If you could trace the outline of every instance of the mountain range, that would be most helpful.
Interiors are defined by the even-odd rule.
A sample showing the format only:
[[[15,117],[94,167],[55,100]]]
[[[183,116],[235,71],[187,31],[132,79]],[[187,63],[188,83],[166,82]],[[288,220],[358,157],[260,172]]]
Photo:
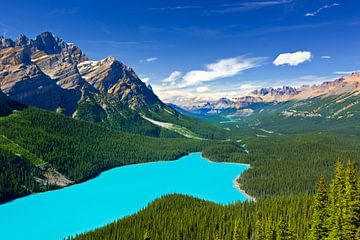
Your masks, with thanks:
[[[179,137],[183,136],[204,137],[210,137],[206,128],[197,127],[190,119],[165,104],[155,95],[150,86],[146,86],[132,69],[111,56],[99,61],[90,61],[80,48],[71,43],[67,43],[57,36],[49,32],[44,32],[32,39],[21,34],[15,41],[0,36],[0,89],[12,100],[26,106],[33,106],[67,115],[77,119],[94,122],[112,129],[158,137],[163,136]]]
[[[75,45],[67,43],[58,37],[49,32],[45,32],[30,40],[25,35],[21,35],[14,41],[0,37],[0,86],[3,91],[13,99],[23,104],[35,106],[50,110],[55,110],[62,111],[69,115],[73,114],[77,110],[78,101],[84,99],[89,95],[101,93],[107,93],[118,96],[120,100],[128,105],[133,109],[148,105],[157,104],[162,105],[161,101],[153,93],[139,78],[131,68],[126,66],[112,57],[99,61],[90,61],[84,53]]]
[[[298,88],[287,86],[280,88],[262,88],[251,92],[246,96],[231,99],[223,97],[216,101],[208,102],[202,105],[187,106],[183,107],[194,113],[207,114],[219,114],[229,109],[237,109],[238,115],[249,115],[253,112],[251,106],[255,104],[258,106],[259,104],[263,103],[268,105],[289,102],[310,101],[316,99],[325,99],[329,97],[346,95],[346,98],[357,97],[360,93],[360,73],[355,72],[348,76],[339,78],[333,81],[328,81],[321,83],[323,84],[308,86],[303,86]],[[358,103],[357,100],[350,105],[353,106]]]

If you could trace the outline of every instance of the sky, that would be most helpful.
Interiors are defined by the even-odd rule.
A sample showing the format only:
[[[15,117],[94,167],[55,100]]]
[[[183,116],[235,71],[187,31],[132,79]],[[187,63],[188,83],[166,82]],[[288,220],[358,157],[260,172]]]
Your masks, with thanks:
[[[15,39],[20,33],[32,38],[45,31],[49,31],[68,42],[77,45],[91,60],[100,60],[108,56],[113,56],[118,60],[133,68],[143,81],[152,85],[156,94],[166,102],[212,100],[222,97],[238,97],[261,87],[278,87],[284,85],[296,86],[312,84],[334,79],[360,69],[360,0],[283,0],[231,1],[179,0],[95,1],[64,0],[60,1],[23,1],[14,0],[2,2],[0,12],[0,35]]]

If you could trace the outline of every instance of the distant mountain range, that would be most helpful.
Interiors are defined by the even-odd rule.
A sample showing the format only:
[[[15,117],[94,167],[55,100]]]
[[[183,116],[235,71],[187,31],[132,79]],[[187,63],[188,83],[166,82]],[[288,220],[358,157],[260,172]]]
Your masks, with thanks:
[[[225,109],[243,109],[254,103],[274,103],[292,101],[301,101],[314,98],[324,98],[332,96],[337,96],[345,94],[356,96],[360,94],[360,73],[354,73],[349,76],[340,78],[333,81],[325,82],[319,85],[305,86],[298,88],[287,86],[280,88],[262,88],[251,92],[247,96],[229,99],[230,98],[221,98],[216,101],[210,101],[202,105],[188,105],[183,107],[193,112],[197,113],[210,114],[219,113]],[[246,115],[250,112],[243,112]]]

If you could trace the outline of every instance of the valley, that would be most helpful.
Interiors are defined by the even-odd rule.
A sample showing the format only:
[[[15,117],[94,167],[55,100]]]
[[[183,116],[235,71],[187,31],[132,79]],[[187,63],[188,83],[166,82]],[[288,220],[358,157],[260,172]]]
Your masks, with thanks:
[[[77,45],[66,42],[50,32],[44,32],[32,39],[21,34],[16,40],[0,37],[0,215],[7,217],[0,219],[1,231],[6,239],[148,239],[229,239],[315,239],[308,236],[318,233],[314,227],[317,222],[317,202],[323,190],[316,183],[324,188],[329,182],[329,222],[342,217],[347,218],[346,227],[326,230],[330,235],[347,230],[352,238],[338,238],[351,240],[358,236],[355,228],[360,226],[356,219],[360,205],[359,188],[360,142],[360,74],[355,72],[339,78],[310,86],[254,89],[246,95],[231,98],[222,97],[216,101],[206,101],[200,104],[192,99],[182,105],[166,104],[155,93],[151,85],[145,83],[132,68],[110,56],[100,60],[90,60]],[[336,212],[337,208],[351,213],[344,216]],[[218,70],[215,65],[207,65],[212,72]]]

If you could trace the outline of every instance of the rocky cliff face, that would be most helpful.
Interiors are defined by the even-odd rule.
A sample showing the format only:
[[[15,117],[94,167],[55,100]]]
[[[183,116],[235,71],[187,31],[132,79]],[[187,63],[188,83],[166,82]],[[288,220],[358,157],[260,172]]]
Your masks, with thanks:
[[[112,57],[109,57],[100,61],[84,61],[77,65],[77,66],[82,77],[95,88],[101,92],[105,92],[114,95],[118,96],[121,101],[125,103],[133,109],[139,108],[144,106],[156,104],[161,102],[153,92],[143,83],[132,69]]]
[[[60,110],[71,116],[76,110],[78,102],[82,99],[86,99],[88,96],[100,93],[106,93],[118,96],[119,100],[134,109],[157,103],[162,104],[160,100],[146,86],[138,77],[132,69],[111,57],[105,59],[101,61],[90,61],[76,45],[67,43],[58,37],[49,32],[45,32],[33,39],[29,39],[25,36],[21,35],[14,41],[0,36],[0,87],[4,93],[14,100],[26,105],[31,105],[50,110]]]

